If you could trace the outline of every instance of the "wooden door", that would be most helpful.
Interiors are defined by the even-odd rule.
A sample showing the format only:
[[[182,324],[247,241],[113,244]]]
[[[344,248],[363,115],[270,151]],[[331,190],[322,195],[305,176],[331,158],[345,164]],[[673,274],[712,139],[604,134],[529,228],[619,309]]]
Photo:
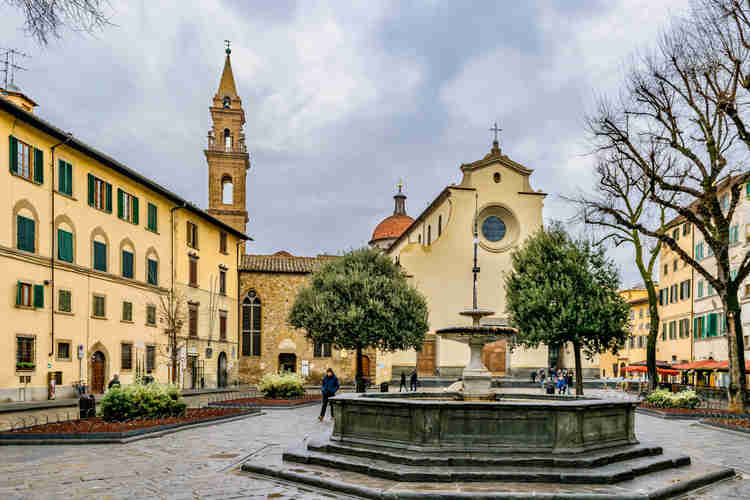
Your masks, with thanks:
[[[90,383],[92,393],[103,393],[105,385],[105,357],[99,350],[93,354],[92,361],[91,384]]]
[[[370,367],[370,359],[367,355],[362,355],[362,372],[364,377],[367,378],[371,378]]]
[[[430,340],[423,343],[421,351],[418,351],[417,356],[417,371],[419,376],[435,376],[436,356],[436,344],[434,340]]]
[[[486,345],[485,346],[482,353],[482,361],[489,371],[494,375],[501,376],[505,374],[506,368],[506,341],[504,340],[493,342]]]

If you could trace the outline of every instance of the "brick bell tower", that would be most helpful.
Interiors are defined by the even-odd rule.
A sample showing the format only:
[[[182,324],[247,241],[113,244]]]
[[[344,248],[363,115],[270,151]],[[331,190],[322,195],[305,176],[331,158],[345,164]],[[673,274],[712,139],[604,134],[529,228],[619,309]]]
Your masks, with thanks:
[[[213,125],[208,134],[208,144],[205,154],[209,171],[209,204],[208,213],[245,234],[248,214],[246,208],[246,173],[250,166],[249,155],[247,151],[243,129],[245,117],[240,98],[237,93],[230,60],[231,49],[227,40],[225,62],[218,89],[210,109]]]

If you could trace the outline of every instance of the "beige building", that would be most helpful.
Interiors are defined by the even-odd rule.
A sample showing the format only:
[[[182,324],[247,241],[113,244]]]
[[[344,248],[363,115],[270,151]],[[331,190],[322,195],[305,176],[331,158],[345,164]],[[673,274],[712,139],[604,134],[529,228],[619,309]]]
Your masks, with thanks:
[[[606,378],[617,377],[626,377],[630,374],[625,370],[630,364],[643,362],[646,358],[647,339],[650,326],[650,318],[648,296],[647,289],[640,287],[636,287],[619,291],[621,296],[629,305],[630,333],[622,349],[616,354],[609,352],[600,355],[600,364],[601,376]]]
[[[7,217],[0,225],[0,273],[5,281],[6,299],[0,303],[0,317],[4,318],[3,342],[6,348],[0,356],[0,400],[46,399],[51,380],[55,382],[58,397],[73,395],[73,383],[85,382],[93,392],[101,392],[113,374],[118,373],[125,384],[132,383],[138,375],[149,376],[166,383],[171,377],[164,318],[168,309],[160,306],[172,288],[183,301],[184,327],[179,333],[180,358],[178,381],[186,387],[215,386],[234,378],[231,365],[237,361],[237,263],[242,249],[237,244],[247,239],[234,217],[227,216],[228,225],[218,218],[228,215],[217,211],[215,217],[32,113],[36,104],[17,89],[0,95],[0,128],[8,139],[0,142],[0,154],[8,163],[0,190]]]
[[[459,311],[470,307],[472,300],[473,231],[476,221],[479,235],[479,307],[496,311],[494,316],[482,320],[489,324],[506,324],[504,275],[511,267],[511,251],[519,246],[523,240],[542,226],[542,210],[545,193],[532,188],[530,180],[533,171],[503,155],[496,140],[485,158],[459,167],[463,175],[461,183],[447,186],[409,226],[387,248],[386,253],[402,266],[412,282],[428,299],[430,332],[420,352],[408,351],[379,356],[379,365],[391,370],[395,378],[416,366],[421,375],[459,376],[469,360],[469,348],[463,344],[436,336],[435,330],[449,326],[469,324],[470,320],[459,315]],[[550,366],[573,367],[572,350],[549,349],[545,346],[532,350],[516,348],[509,355],[503,342],[491,346],[485,354],[485,360],[494,374],[526,377],[533,370]],[[598,374],[598,359],[584,362],[584,373],[589,376]]]

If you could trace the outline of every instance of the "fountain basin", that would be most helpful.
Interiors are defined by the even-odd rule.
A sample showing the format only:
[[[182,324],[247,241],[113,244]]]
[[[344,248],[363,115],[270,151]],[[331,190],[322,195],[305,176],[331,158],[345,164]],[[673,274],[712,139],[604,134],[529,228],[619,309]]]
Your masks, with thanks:
[[[462,394],[447,393],[437,397],[430,393],[379,393],[375,394],[344,394],[331,399],[336,417],[331,440],[346,444],[361,446],[388,447],[428,453],[449,452],[495,454],[518,453],[539,453],[568,454],[637,443],[634,428],[636,402],[614,401],[566,396],[526,395],[513,394],[507,401],[502,398],[484,401],[462,400]]]

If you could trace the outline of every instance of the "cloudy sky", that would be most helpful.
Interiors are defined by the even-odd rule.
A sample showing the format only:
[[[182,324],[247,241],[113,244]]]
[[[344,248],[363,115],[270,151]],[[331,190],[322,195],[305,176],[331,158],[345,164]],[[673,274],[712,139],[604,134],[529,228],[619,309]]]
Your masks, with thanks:
[[[270,253],[283,249],[298,255],[337,252],[366,244],[376,223],[393,211],[392,195],[399,178],[405,179],[409,215],[416,216],[445,185],[460,181],[459,164],[481,158],[490,149],[490,126],[496,119],[502,128],[501,147],[511,158],[534,170],[532,186],[550,193],[545,203],[545,220],[567,218],[573,210],[559,197],[592,185],[582,118],[597,95],[617,91],[624,65],[631,53],[652,43],[671,15],[683,13],[688,0],[473,1],[469,2],[413,0],[399,2],[229,1],[112,1],[112,26],[94,37],[68,32],[43,49],[23,34],[21,13],[3,6],[1,46],[19,48],[33,57],[22,62],[29,70],[18,75],[17,84],[40,104],[38,114],[201,206],[207,207],[207,169],[203,153],[210,124],[208,107],[217,88],[223,61],[224,39],[231,39],[233,71],[247,117],[246,134],[252,162],[247,189],[252,253]],[[630,248],[612,252],[621,265],[625,285],[636,281]]]

